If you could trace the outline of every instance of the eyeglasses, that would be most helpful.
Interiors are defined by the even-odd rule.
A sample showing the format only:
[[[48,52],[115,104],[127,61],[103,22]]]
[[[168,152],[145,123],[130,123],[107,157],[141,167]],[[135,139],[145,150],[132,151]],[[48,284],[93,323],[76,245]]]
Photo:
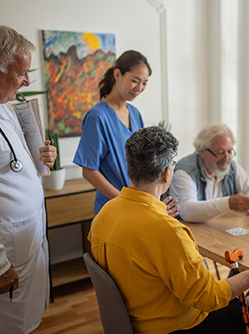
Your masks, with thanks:
[[[177,162],[173,160],[172,165],[173,169],[174,169],[177,163]]]
[[[208,148],[205,149],[212,154],[215,158],[221,158],[227,155],[231,158],[235,157],[236,156],[236,152],[233,148],[229,150],[226,152],[222,150],[221,150],[217,153],[215,153],[211,150]]]
[[[22,73],[24,74],[20,74],[13,72],[11,74],[19,78],[26,78],[28,73],[29,72]]]

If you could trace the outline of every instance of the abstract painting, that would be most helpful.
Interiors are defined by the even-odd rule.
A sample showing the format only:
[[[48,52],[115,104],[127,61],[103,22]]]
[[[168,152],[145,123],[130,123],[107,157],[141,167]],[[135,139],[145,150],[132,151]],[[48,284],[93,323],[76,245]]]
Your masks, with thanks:
[[[99,101],[99,95],[98,84],[105,71],[114,64],[116,56],[115,51],[115,47],[116,43],[114,34],[102,34],[78,32],[68,32],[60,31],[42,30],[44,69],[45,86],[47,93],[48,127],[51,131],[57,131],[60,137],[81,136],[81,126],[84,116],[89,109]]]

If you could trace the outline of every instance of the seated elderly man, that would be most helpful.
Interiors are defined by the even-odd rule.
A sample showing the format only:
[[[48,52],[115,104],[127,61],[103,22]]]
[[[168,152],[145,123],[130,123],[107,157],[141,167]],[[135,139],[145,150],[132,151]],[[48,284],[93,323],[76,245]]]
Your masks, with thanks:
[[[179,200],[180,207],[179,212],[181,218],[186,221],[198,222],[202,222],[232,210],[240,212],[247,212],[249,209],[249,177],[246,171],[237,163],[232,159],[236,154],[233,147],[235,141],[231,131],[226,125],[218,124],[208,126],[199,132],[194,142],[196,152],[180,160],[177,164],[172,182],[170,188],[170,195]]]
[[[167,215],[165,204],[160,201],[160,196],[165,193],[170,184],[173,173],[174,163],[173,159],[177,151],[178,141],[172,134],[164,129],[154,126],[138,130],[133,133],[126,143],[126,157],[129,177],[131,181],[129,188],[124,187],[118,197],[109,201],[101,210],[93,221],[88,238],[91,243],[92,254],[99,265],[111,275],[116,282],[123,296],[135,333],[164,334],[173,332],[180,333],[214,333],[225,334],[244,333],[245,329],[236,295],[240,294],[243,290],[249,288],[249,270],[228,279],[217,281],[207,268],[198,250],[194,237],[189,229],[174,218]]]

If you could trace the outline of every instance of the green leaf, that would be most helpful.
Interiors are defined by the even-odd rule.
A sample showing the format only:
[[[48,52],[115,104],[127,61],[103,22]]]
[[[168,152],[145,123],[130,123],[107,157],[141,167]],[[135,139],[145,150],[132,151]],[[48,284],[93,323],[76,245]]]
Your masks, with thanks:
[[[168,132],[169,130],[170,132],[172,125],[165,122],[165,120],[161,120],[163,121],[159,121],[158,126],[159,127],[166,129]]]

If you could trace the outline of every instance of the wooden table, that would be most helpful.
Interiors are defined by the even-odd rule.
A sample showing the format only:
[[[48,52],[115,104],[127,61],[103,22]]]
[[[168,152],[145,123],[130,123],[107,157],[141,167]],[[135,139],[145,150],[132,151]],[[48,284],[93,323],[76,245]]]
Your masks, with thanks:
[[[249,230],[249,215],[236,212],[232,211],[206,222],[202,223],[190,223],[182,222],[190,228],[195,238],[199,248],[200,253],[204,256],[209,258],[225,266],[230,267],[229,263],[225,261],[224,254],[226,250],[231,252],[238,248],[242,251],[244,256],[242,260],[239,261],[239,265],[240,271],[244,270],[249,269],[249,233],[244,235],[239,235],[235,236],[225,231],[232,228],[236,228],[240,227]]]

